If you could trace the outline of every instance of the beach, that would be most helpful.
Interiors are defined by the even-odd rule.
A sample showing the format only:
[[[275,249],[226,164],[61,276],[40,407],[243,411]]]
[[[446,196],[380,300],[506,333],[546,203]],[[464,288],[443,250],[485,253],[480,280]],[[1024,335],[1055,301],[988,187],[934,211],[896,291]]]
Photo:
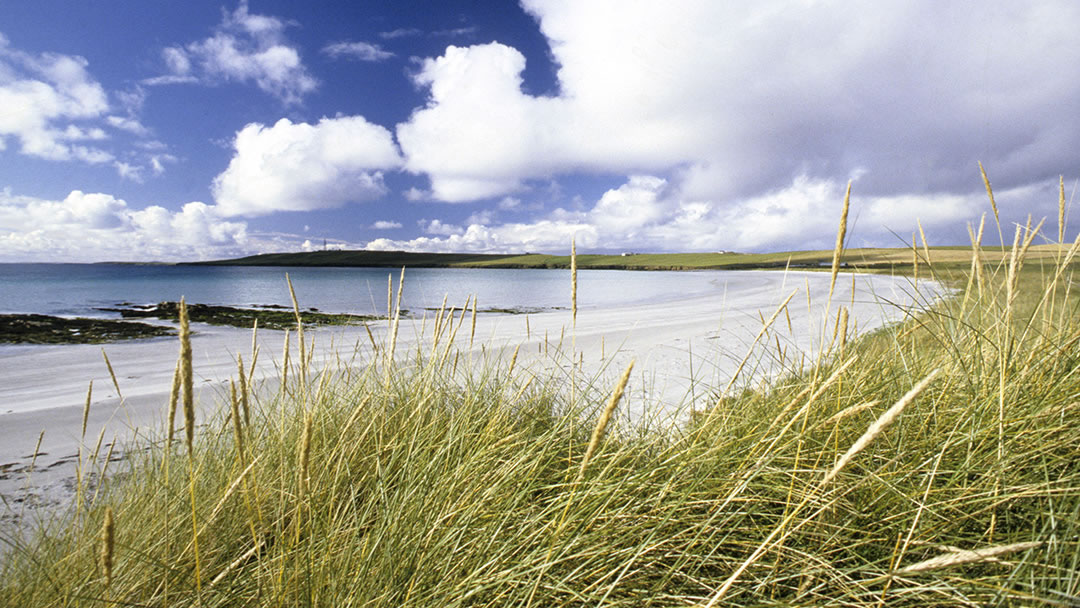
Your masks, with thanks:
[[[518,350],[518,367],[531,373],[564,373],[581,385],[606,391],[613,377],[635,361],[629,393],[618,415],[630,420],[662,424],[708,406],[741,368],[736,387],[748,387],[773,377],[778,370],[812,364],[820,351],[834,341],[833,328],[840,307],[849,308],[848,331],[862,333],[905,318],[947,293],[943,286],[927,281],[914,286],[909,278],[872,275],[841,275],[829,304],[829,273],[759,271],[754,287],[666,301],[579,310],[575,324],[570,309],[527,314],[478,314],[474,334],[469,311],[454,342],[466,365],[483,366]],[[96,448],[118,461],[133,440],[160,438],[179,344],[174,337],[97,345],[9,346],[0,350],[0,470],[0,494],[9,507],[8,520],[23,513],[62,506],[72,495],[81,442],[85,460]],[[205,420],[219,412],[229,381],[237,376],[237,355],[250,365],[253,344],[251,330],[194,324],[192,338],[199,418]],[[332,326],[304,332],[315,341],[313,370],[366,365],[374,349],[363,326]],[[255,344],[259,352],[254,377],[260,394],[267,397],[275,393],[285,331],[259,330]],[[434,312],[401,319],[395,353],[403,361],[429,349]],[[369,324],[376,345],[387,342],[388,322]],[[764,323],[787,301],[786,310],[776,316],[766,339],[755,341]],[[89,382],[94,382],[84,437],[82,418]],[[292,336],[290,357],[295,362],[299,356],[297,340]],[[115,372],[119,395],[106,366],[103,350]]]

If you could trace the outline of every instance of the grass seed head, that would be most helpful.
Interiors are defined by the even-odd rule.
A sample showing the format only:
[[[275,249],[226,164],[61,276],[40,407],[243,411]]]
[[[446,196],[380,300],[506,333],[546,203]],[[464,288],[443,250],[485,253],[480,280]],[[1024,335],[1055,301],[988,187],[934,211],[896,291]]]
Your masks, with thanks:
[[[572,323],[576,328],[576,318],[578,309],[577,302],[577,281],[578,275],[577,268],[576,245],[576,239],[572,238],[570,263],[571,267],[571,292],[572,314]]]
[[[81,438],[85,440],[86,431],[92,396],[93,382],[91,379],[88,388],[82,417],[81,434]]]
[[[829,293],[829,301],[831,301],[839,268],[842,253],[846,236],[848,212],[849,212],[850,198],[852,182],[849,181],[846,191],[841,214],[833,256],[831,268],[831,275]]]
[[[167,422],[168,426],[167,431],[167,445],[171,447],[175,432],[175,418],[181,384],[181,359],[178,357],[174,370],[170,392],[168,405]]]
[[[602,440],[615,409],[623,395],[635,362],[632,360],[621,376],[592,433],[588,447],[582,461],[579,476],[583,474],[589,462]]]

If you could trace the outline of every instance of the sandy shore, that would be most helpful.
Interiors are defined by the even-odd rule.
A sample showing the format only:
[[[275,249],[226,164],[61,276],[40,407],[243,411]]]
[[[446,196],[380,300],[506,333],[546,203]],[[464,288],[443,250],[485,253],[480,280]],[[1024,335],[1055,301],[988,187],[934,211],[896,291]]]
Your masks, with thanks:
[[[582,376],[604,386],[633,359],[637,361],[629,399],[620,414],[638,419],[661,419],[706,406],[718,387],[723,387],[745,357],[763,323],[792,292],[787,314],[780,315],[766,346],[759,346],[743,373],[745,382],[761,381],[777,370],[782,352],[788,366],[802,358],[809,362],[832,337],[832,324],[839,305],[851,307],[850,326],[860,333],[903,318],[943,293],[942,287],[925,281],[915,289],[909,279],[870,275],[840,276],[831,307],[827,307],[828,273],[755,271],[755,288],[729,293],[720,284],[712,295],[665,302],[596,310],[583,303],[573,330],[569,310],[526,315],[480,314],[477,324],[473,357],[496,356],[520,345],[519,365],[550,371],[557,365],[568,369],[571,344],[582,361]],[[122,399],[117,394],[104,363],[101,346],[0,346],[0,496],[7,505],[7,521],[71,499],[80,440],[90,453],[101,435],[103,455],[115,441],[115,459],[130,439],[157,433],[163,426],[167,397],[179,347],[174,338],[108,344],[104,348],[116,373]],[[229,378],[235,376],[238,353],[249,363],[252,346],[251,331],[195,324],[193,346],[201,416],[216,412]],[[318,329],[315,368],[351,357],[358,343],[362,349],[357,364],[372,351],[368,335],[362,327]],[[259,331],[257,377],[272,383],[282,356],[284,331]],[[399,333],[398,353],[417,348],[423,326],[430,335],[430,320],[405,319]],[[80,439],[83,407],[89,382],[93,382],[93,395],[85,439]],[[378,342],[388,332],[385,322],[370,326]],[[468,348],[468,324],[457,336],[458,347]],[[40,434],[42,438],[35,460],[34,451]]]

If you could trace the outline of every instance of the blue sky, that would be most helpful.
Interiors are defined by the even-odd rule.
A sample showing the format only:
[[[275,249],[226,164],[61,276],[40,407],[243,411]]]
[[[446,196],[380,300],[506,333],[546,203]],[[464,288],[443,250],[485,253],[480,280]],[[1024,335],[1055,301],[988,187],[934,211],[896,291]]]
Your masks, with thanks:
[[[705,0],[654,2],[547,0],[496,2],[297,3],[280,1],[153,3],[0,1],[0,261],[193,260],[316,247],[494,252],[565,251],[573,236],[582,251],[763,251],[830,247],[847,180],[854,180],[851,245],[900,246],[921,223],[932,244],[962,244],[988,207],[976,163],[982,160],[994,184],[1006,232],[1028,215],[1055,218],[1059,175],[1071,202],[1080,164],[1079,6],[1072,2],[788,2],[722,3]]]

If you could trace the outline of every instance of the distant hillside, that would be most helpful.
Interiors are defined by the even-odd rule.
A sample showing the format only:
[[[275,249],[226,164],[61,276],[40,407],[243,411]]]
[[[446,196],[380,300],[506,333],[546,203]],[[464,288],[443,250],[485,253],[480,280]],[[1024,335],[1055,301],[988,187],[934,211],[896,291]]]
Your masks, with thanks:
[[[570,257],[544,254],[457,254],[354,250],[264,254],[235,259],[193,263],[197,265],[262,266],[384,267],[569,268]],[[770,253],[641,253],[614,255],[581,254],[577,258],[578,267],[585,269],[664,270],[729,269],[822,269],[831,265],[833,251],[820,250]],[[842,257],[842,266],[866,271],[911,273],[914,256],[911,248],[858,248],[845,250]],[[920,247],[918,251],[919,265],[926,265],[928,252],[932,265],[951,265],[965,268],[970,264],[971,250],[967,247]],[[1031,246],[1027,259],[1054,259],[1062,253],[1058,245]],[[1009,248],[983,248],[981,257],[988,263],[999,259]]]
[[[444,267],[475,263],[497,262],[502,259],[513,257],[508,255],[422,253],[395,251],[333,250],[325,251],[262,254],[233,259],[191,263],[191,265],[242,266],[307,266],[330,267]]]

